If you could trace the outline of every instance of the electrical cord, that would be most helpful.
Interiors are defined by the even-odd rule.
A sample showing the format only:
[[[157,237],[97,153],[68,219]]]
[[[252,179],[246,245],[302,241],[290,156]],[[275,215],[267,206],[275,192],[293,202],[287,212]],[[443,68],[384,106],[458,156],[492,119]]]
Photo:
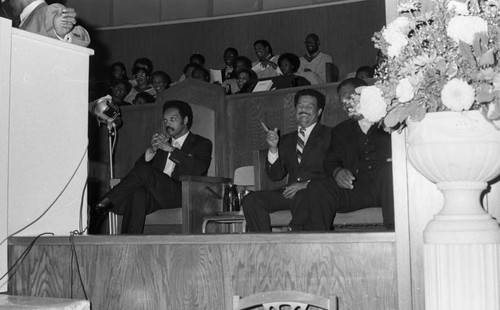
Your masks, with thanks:
[[[84,229],[83,226],[83,207],[85,203],[84,200],[85,196],[85,192],[88,186],[88,180],[86,180],[84,187],[82,191],[81,199],[80,203],[79,222],[79,228],[78,233],[79,235],[83,234],[86,230],[87,228]]]
[[[71,281],[70,290],[70,298],[73,299],[73,259],[75,262],[78,275],[80,283],[81,286],[86,300],[88,300],[88,298],[80,270],[78,258],[74,242],[74,236],[76,235],[80,235],[83,233],[76,231],[74,231],[70,233],[70,235],[69,239],[71,246],[71,250],[70,271],[70,283]]]
[[[88,147],[86,147],[84,152],[75,170],[72,175],[63,188],[53,201],[46,209],[43,213],[34,220],[28,224],[17,231],[9,235],[0,242],[0,246],[1,245],[9,238],[23,231],[34,224],[42,218],[54,205],[62,195],[65,191],[75,176],[79,169],[83,161],[86,157],[88,149]],[[83,197],[82,200],[83,202]]]
[[[42,236],[45,235],[51,235],[53,236],[54,234],[50,232],[46,232],[41,234],[40,234],[36,237],[34,239],[18,258],[7,271],[1,278],[0,276],[0,281],[2,280],[8,275],[12,276],[18,269],[19,267],[26,257],[31,250],[36,241]]]

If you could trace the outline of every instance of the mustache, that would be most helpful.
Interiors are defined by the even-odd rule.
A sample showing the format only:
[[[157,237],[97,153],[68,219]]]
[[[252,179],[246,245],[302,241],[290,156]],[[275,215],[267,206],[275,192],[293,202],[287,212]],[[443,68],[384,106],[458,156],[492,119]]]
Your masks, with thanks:
[[[307,115],[310,116],[311,114],[307,112],[301,112],[300,111],[299,116],[303,115]]]

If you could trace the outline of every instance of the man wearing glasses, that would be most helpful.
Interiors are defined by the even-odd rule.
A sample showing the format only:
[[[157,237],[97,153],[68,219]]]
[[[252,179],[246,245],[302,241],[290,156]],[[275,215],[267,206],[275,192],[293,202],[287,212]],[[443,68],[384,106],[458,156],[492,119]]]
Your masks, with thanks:
[[[123,215],[122,234],[142,234],[146,215],[160,209],[177,208],[181,205],[181,184],[179,180],[179,175],[206,175],[211,162],[212,142],[205,138],[189,132],[193,121],[193,114],[190,105],[181,101],[167,101],[163,107],[163,116],[164,132],[154,134],[151,140],[151,144],[146,151],[126,177],[121,180],[120,184],[112,189],[95,205],[91,206],[89,218],[88,234],[97,234],[109,211]]]

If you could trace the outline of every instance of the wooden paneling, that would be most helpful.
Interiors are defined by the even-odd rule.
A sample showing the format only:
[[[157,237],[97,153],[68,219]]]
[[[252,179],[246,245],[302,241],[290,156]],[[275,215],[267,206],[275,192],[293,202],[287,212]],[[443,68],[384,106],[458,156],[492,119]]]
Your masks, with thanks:
[[[301,88],[293,88],[266,92],[227,96],[227,114],[228,124],[227,137],[229,145],[230,154],[229,161],[229,170],[233,172],[236,167],[251,165],[253,164],[253,151],[264,149],[268,147],[265,141],[265,133],[260,123],[263,122],[270,128],[278,128],[281,135],[298,129],[295,117],[294,98],[295,93]],[[316,89],[324,94],[326,98],[326,103],[321,123],[330,126],[334,126],[347,118],[339,103],[336,88],[338,83],[312,86]]]
[[[151,138],[155,132],[163,132],[162,120],[162,105],[149,104],[147,105],[127,106],[121,107],[123,126],[117,130],[117,137],[115,155],[115,168],[114,170],[116,178],[124,178],[132,168],[137,160],[151,144]]]
[[[222,57],[224,49],[230,46],[237,48],[241,55],[256,59],[253,47],[253,41],[264,38],[270,42],[275,53],[291,52],[300,55],[305,53],[304,40],[306,35],[312,32],[317,33],[321,39],[321,50],[332,56],[340,71],[341,76],[354,71],[362,65],[372,65],[375,61],[376,51],[371,40],[373,33],[380,30],[385,23],[384,0],[366,1],[275,13],[207,21],[146,27],[95,31],[92,36],[93,46],[97,47],[95,63],[109,65],[117,60],[126,63],[130,77],[134,59],[147,56],[153,60],[155,69],[165,71],[176,81],[181,74],[184,66],[188,61],[189,55],[195,52],[202,53],[206,58],[208,68],[220,68],[224,66]],[[101,67],[93,68],[96,73],[105,69]]]
[[[374,309],[386,310],[397,309],[394,233],[333,234],[282,234],[206,235],[152,237],[79,237],[75,239],[77,253],[84,286],[94,309],[230,309],[233,294],[244,296],[258,292],[273,290],[297,290],[325,296],[336,295],[339,299],[339,310]],[[68,298],[73,288],[73,298],[83,298],[83,293],[74,268],[72,280],[70,276],[70,248],[67,238],[41,238],[32,249],[26,259],[9,282],[9,294]],[[30,242],[31,238],[14,238],[10,240],[10,263],[18,257]]]

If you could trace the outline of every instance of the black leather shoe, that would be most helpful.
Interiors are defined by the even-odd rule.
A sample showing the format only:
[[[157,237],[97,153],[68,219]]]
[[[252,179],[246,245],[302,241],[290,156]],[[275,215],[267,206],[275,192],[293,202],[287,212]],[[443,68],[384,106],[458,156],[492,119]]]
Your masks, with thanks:
[[[105,198],[98,203],[90,207],[88,219],[88,234],[99,234],[101,226],[106,219],[109,212],[112,208],[111,201],[107,198]]]

